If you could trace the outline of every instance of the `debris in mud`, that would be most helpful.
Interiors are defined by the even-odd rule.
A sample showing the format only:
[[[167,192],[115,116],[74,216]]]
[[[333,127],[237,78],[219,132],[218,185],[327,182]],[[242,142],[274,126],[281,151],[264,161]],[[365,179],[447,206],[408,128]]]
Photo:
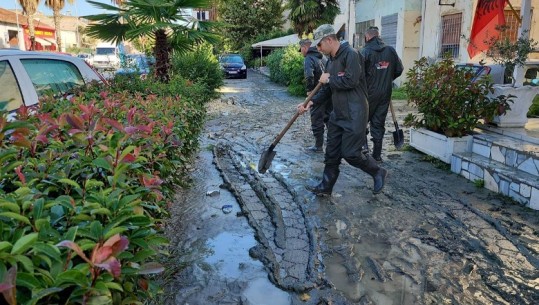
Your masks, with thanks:
[[[372,305],[374,304],[371,300],[367,295],[363,295],[360,300],[359,303],[359,305]]]
[[[367,264],[371,269],[375,277],[372,279],[375,279],[381,282],[385,282],[391,279],[388,274],[378,261],[377,262],[374,258],[368,257],[366,259]]]
[[[223,205],[221,209],[224,214],[228,214],[232,212],[232,205],[226,204],[228,205]]]
[[[210,190],[212,191],[208,191],[206,194],[206,196],[212,197],[216,197],[216,196],[220,195],[220,191],[218,190]]]
[[[311,297],[310,296],[309,294],[305,293],[304,293],[300,295],[300,300],[304,302],[309,301]]]

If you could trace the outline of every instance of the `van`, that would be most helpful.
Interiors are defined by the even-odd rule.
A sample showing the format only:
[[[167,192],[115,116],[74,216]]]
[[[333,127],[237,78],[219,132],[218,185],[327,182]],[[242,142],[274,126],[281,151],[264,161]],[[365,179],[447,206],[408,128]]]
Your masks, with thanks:
[[[122,56],[123,58],[123,48],[119,45],[115,45],[108,43],[101,43],[96,46],[93,58],[93,66],[98,70],[115,70],[120,67]]]

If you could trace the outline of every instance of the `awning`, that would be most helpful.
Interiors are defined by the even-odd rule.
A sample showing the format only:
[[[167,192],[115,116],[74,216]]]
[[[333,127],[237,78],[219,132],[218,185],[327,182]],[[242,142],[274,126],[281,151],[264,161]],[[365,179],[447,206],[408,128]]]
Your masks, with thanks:
[[[259,42],[254,44],[252,44],[252,48],[276,48],[285,47],[291,44],[298,44],[300,40],[297,34],[293,34],[291,35],[285,36],[268,40]]]
[[[39,43],[43,46],[50,46],[54,43],[52,43],[42,38],[36,37],[35,36],[35,41]]]

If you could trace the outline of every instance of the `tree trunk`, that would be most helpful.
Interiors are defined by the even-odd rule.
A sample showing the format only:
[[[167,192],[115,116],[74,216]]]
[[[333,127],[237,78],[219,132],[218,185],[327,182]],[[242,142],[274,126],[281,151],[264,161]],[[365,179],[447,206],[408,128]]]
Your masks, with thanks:
[[[169,79],[170,57],[170,47],[168,42],[168,38],[165,30],[158,30],[155,32],[156,42],[155,40],[154,54],[156,61],[155,68],[155,72],[157,79],[164,83],[168,83]]]
[[[57,51],[61,52],[62,51],[61,30],[60,22],[61,20],[60,9],[57,8],[53,10],[54,21],[55,25],[56,40],[57,44]]]
[[[34,14],[28,14],[28,23],[29,35],[30,43],[29,50],[31,50],[31,51],[35,50],[35,31],[34,18]]]

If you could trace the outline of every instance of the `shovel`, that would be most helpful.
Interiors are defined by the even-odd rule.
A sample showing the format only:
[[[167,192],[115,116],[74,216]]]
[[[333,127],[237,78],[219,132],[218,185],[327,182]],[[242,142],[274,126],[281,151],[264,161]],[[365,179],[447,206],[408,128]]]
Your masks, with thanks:
[[[404,143],[404,139],[403,130],[400,129],[398,125],[394,110],[392,103],[390,100],[390,104],[389,104],[394,124],[395,128],[395,132],[394,130],[393,135],[394,145],[396,146],[397,150],[401,149]]]
[[[288,130],[299,116],[299,112],[296,111],[295,115],[290,119],[288,123],[275,139],[267,150],[265,150],[262,154],[258,164],[258,172],[263,174],[270,168],[272,160],[273,160],[276,154],[274,150],[276,146]],[[318,83],[314,89],[310,93],[304,101],[303,106],[305,107],[314,95],[315,95],[322,85],[321,83]]]

